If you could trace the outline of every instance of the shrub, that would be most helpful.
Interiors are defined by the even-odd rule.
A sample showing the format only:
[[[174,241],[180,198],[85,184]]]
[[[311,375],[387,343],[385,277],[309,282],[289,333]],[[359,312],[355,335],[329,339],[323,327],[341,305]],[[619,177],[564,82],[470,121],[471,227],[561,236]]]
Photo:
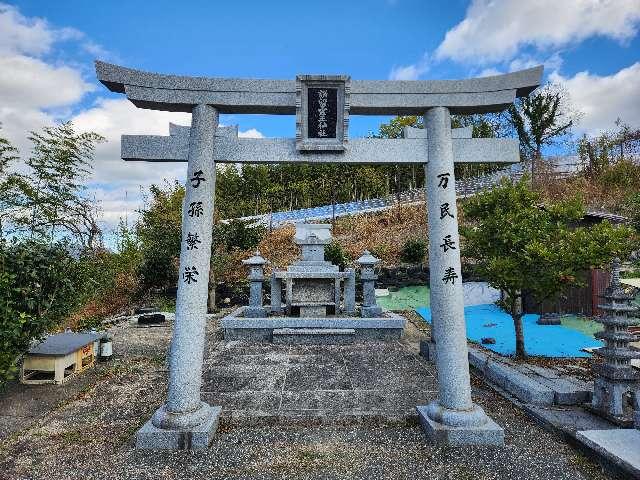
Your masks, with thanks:
[[[335,265],[339,266],[340,270],[344,270],[349,261],[349,259],[341,245],[337,241],[333,240],[325,247],[325,259]]]
[[[390,249],[389,245],[385,243],[381,243],[381,244],[376,245],[369,249],[370,253],[375,257],[380,258],[378,259],[384,260],[385,257],[390,254]]]
[[[426,254],[427,250],[427,242],[420,238],[410,238],[404,242],[401,253],[401,259],[403,262],[415,264],[422,263]]]
[[[17,359],[28,349],[32,340],[41,338],[46,332],[59,324],[80,302],[80,276],[77,263],[69,254],[64,246],[60,244],[49,245],[36,241],[15,241],[11,244],[0,240],[0,384],[15,376]]]
[[[638,193],[631,194],[626,200],[623,206],[624,212],[630,219],[631,225],[635,228],[638,233],[640,233],[640,192],[636,192]]]
[[[265,235],[266,231],[265,227],[261,225],[252,225],[249,221],[233,220],[227,223],[219,223],[214,226],[213,239],[214,248],[218,246],[223,246],[228,249],[237,248],[241,250],[247,250],[255,248],[260,242]]]

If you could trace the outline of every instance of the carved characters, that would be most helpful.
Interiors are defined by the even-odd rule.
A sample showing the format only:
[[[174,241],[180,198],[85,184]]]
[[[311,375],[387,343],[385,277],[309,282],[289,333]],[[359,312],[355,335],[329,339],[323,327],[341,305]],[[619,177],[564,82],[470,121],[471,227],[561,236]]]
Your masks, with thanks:
[[[197,283],[197,277],[199,274],[195,266],[191,266],[193,267],[185,267],[185,270],[182,275],[184,283],[189,284],[193,283]]]
[[[191,202],[189,206],[188,213],[189,217],[199,217],[204,214],[202,202],[198,201],[199,202]]]

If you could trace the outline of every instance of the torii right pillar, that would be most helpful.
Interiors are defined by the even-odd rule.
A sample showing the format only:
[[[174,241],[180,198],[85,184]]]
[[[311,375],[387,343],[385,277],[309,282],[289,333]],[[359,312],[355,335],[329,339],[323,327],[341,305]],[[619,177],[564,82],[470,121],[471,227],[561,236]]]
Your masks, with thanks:
[[[504,443],[504,430],[487,416],[483,409],[472,402],[464,310],[456,199],[450,111],[444,107],[434,107],[425,112],[424,119],[428,142],[428,162],[425,167],[429,237],[430,297],[433,330],[436,341],[436,361],[439,398],[426,406],[417,406],[420,421],[428,437],[436,443],[452,445],[471,445],[475,444],[500,445]]]

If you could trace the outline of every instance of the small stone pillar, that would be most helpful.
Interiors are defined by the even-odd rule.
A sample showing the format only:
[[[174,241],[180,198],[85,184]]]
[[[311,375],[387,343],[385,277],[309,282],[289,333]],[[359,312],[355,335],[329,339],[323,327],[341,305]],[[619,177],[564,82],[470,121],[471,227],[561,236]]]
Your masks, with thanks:
[[[267,316],[267,309],[263,307],[263,284],[264,278],[264,265],[270,263],[261,256],[257,249],[255,254],[247,260],[243,260],[242,263],[249,266],[249,274],[248,278],[250,282],[250,291],[249,306],[244,309],[244,317],[258,318]]]
[[[381,307],[377,306],[375,294],[375,280],[378,278],[374,271],[375,265],[381,261],[375,257],[367,250],[365,250],[360,258],[356,261],[361,267],[361,277],[363,292],[363,301],[361,309],[361,317],[377,317],[381,316],[382,311]]]
[[[627,326],[638,324],[638,319],[631,317],[640,310],[632,304],[633,296],[627,293],[622,286],[619,279],[620,267],[620,259],[615,259],[612,264],[612,275],[611,282],[603,296],[606,300],[605,304],[598,307],[606,313],[596,320],[604,325],[604,330],[595,334],[595,338],[603,339],[605,346],[593,352],[603,358],[605,362],[593,364],[593,370],[598,375],[594,382],[594,391],[591,409],[622,426],[640,428],[640,375],[635,371],[630,362],[633,358],[640,358],[640,352],[633,350],[628,346],[629,342],[634,340],[635,336],[629,332]],[[633,406],[631,410],[625,408],[625,396],[627,392],[631,393],[633,400]]]
[[[275,272],[273,272],[271,278],[271,313],[276,314],[282,313],[282,279],[277,277]]]
[[[348,274],[347,275],[344,282],[344,312],[347,314],[353,314],[355,311],[355,271],[353,268],[349,268],[344,271]]]

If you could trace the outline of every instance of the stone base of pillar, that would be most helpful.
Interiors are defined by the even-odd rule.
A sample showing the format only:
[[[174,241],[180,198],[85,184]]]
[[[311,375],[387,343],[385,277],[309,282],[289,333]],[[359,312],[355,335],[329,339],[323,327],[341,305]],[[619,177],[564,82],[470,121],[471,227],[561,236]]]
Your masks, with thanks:
[[[477,405],[469,412],[445,410],[436,401],[427,406],[416,406],[421,425],[427,436],[433,443],[453,446],[476,445],[489,445],[500,446],[504,445],[504,430],[497,424]],[[449,421],[447,424],[434,420],[431,416],[436,416],[441,420]],[[438,411],[438,416],[432,413]]]
[[[379,306],[362,306],[361,309],[361,316],[367,318],[371,318],[380,317],[382,314],[382,308]]]
[[[145,423],[141,429],[136,433],[136,449],[143,449],[186,450],[203,450],[208,448],[217,430],[220,415],[222,408],[219,406],[210,406],[205,403],[202,407],[206,409],[206,414],[203,421],[199,424],[191,427],[178,429],[168,429],[156,427],[153,423],[151,419]]]

